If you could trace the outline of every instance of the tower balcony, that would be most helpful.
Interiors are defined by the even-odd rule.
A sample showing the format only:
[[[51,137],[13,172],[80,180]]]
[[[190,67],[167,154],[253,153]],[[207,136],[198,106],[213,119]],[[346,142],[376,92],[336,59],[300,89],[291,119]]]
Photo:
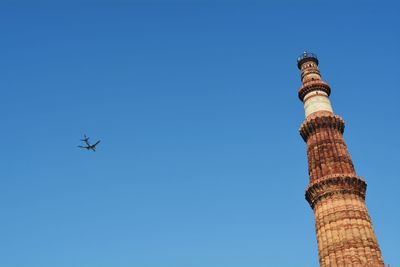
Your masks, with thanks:
[[[319,62],[316,54],[307,52],[308,51],[304,51],[297,59],[297,65],[299,69],[301,69],[301,65],[306,62],[309,61],[313,61],[318,65]]]

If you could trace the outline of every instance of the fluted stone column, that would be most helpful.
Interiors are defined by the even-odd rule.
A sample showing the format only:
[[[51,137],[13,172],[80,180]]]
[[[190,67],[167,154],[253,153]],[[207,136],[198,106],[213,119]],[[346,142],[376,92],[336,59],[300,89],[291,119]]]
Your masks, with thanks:
[[[350,156],[343,138],[344,122],[342,118],[334,114],[329,98],[331,90],[328,84],[322,80],[318,66],[318,58],[313,54],[305,52],[298,59],[298,66],[301,72],[302,85],[298,94],[300,99],[304,104],[306,118],[300,129],[300,133],[307,145],[308,170],[310,179],[306,192],[306,199],[314,211],[320,267],[344,266],[348,267],[359,266],[384,266],[381,252],[372,225],[365,202],[366,183],[361,177],[357,176]]]

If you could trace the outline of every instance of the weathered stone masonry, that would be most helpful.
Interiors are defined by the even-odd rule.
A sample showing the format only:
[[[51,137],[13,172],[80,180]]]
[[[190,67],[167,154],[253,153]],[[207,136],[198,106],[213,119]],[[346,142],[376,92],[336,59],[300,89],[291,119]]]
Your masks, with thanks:
[[[308,170],[310,179],[306,192],[306,199],[314,211],[320,267],[343,266],[384,266],[381,253],[365,203],[366,183],[361,177],[357,176],[343,137],[345,124],[342,118],[334,114],[329,98],[331,90],[328,84],[322,80],[318,66],[319,62],[315,55],[306,52],[298,58],[298,66],[301,71],[302,86],[298,94],[300,99],[304,104],[306,118],[300,128],[300,134],[307,145]]]

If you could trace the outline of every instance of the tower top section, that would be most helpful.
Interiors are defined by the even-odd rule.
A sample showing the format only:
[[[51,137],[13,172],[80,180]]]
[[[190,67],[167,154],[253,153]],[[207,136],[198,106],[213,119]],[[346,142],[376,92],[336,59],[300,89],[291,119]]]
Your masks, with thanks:
[[[297,59],[297,65],[299,69],[301,69],[301,65],[306,62],[309,61],[313,61],[318,65],[319,62],[316,54],[307,52],[308,51],[304,51]]]
[[[321,75],[318,66],[319,61],[315,54],[304,51],[302,55],[298,57],[297,62],[301,73],[301,77],[302,85],[298,93],[300,99],[304,104],[305,114],[308,118],[311,114],[322,111],[333,113],[333,110],[329,99],[330,91],[331,91],[329,85],[321,79]]]

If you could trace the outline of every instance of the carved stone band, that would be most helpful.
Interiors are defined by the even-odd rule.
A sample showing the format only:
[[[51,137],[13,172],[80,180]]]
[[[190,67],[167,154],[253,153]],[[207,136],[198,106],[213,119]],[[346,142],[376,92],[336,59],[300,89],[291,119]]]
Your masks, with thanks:
[[[348,176],[337,174],[339,175],[333,175],[319,179],[315,181],[307,187],[305,197],[312,209],[320,199],[331,196],[335,194],[354,194],[359,196],[365,199],[366,187],[366,183],[361,177],[355,176]]]
[[[327,128],[336,129],[343,133],[345,124],[343,119],[339,116],[332,113],[326,112],[316,112],[307,118],[302,124],[299,130],[300,134],[306,143],[310,135],[316,132],[316,130],[323,128]]]
[[[299,97],[301,101],[303,101],[305,96],[309,93],[313,91],[317,91],[317,90],[325,92],[328,96],[330,95],[331,91],[331,90],[328,84],[321,80],[317,80],[315,81],[311,81],[306,83],[299,89],[298,94]]]

